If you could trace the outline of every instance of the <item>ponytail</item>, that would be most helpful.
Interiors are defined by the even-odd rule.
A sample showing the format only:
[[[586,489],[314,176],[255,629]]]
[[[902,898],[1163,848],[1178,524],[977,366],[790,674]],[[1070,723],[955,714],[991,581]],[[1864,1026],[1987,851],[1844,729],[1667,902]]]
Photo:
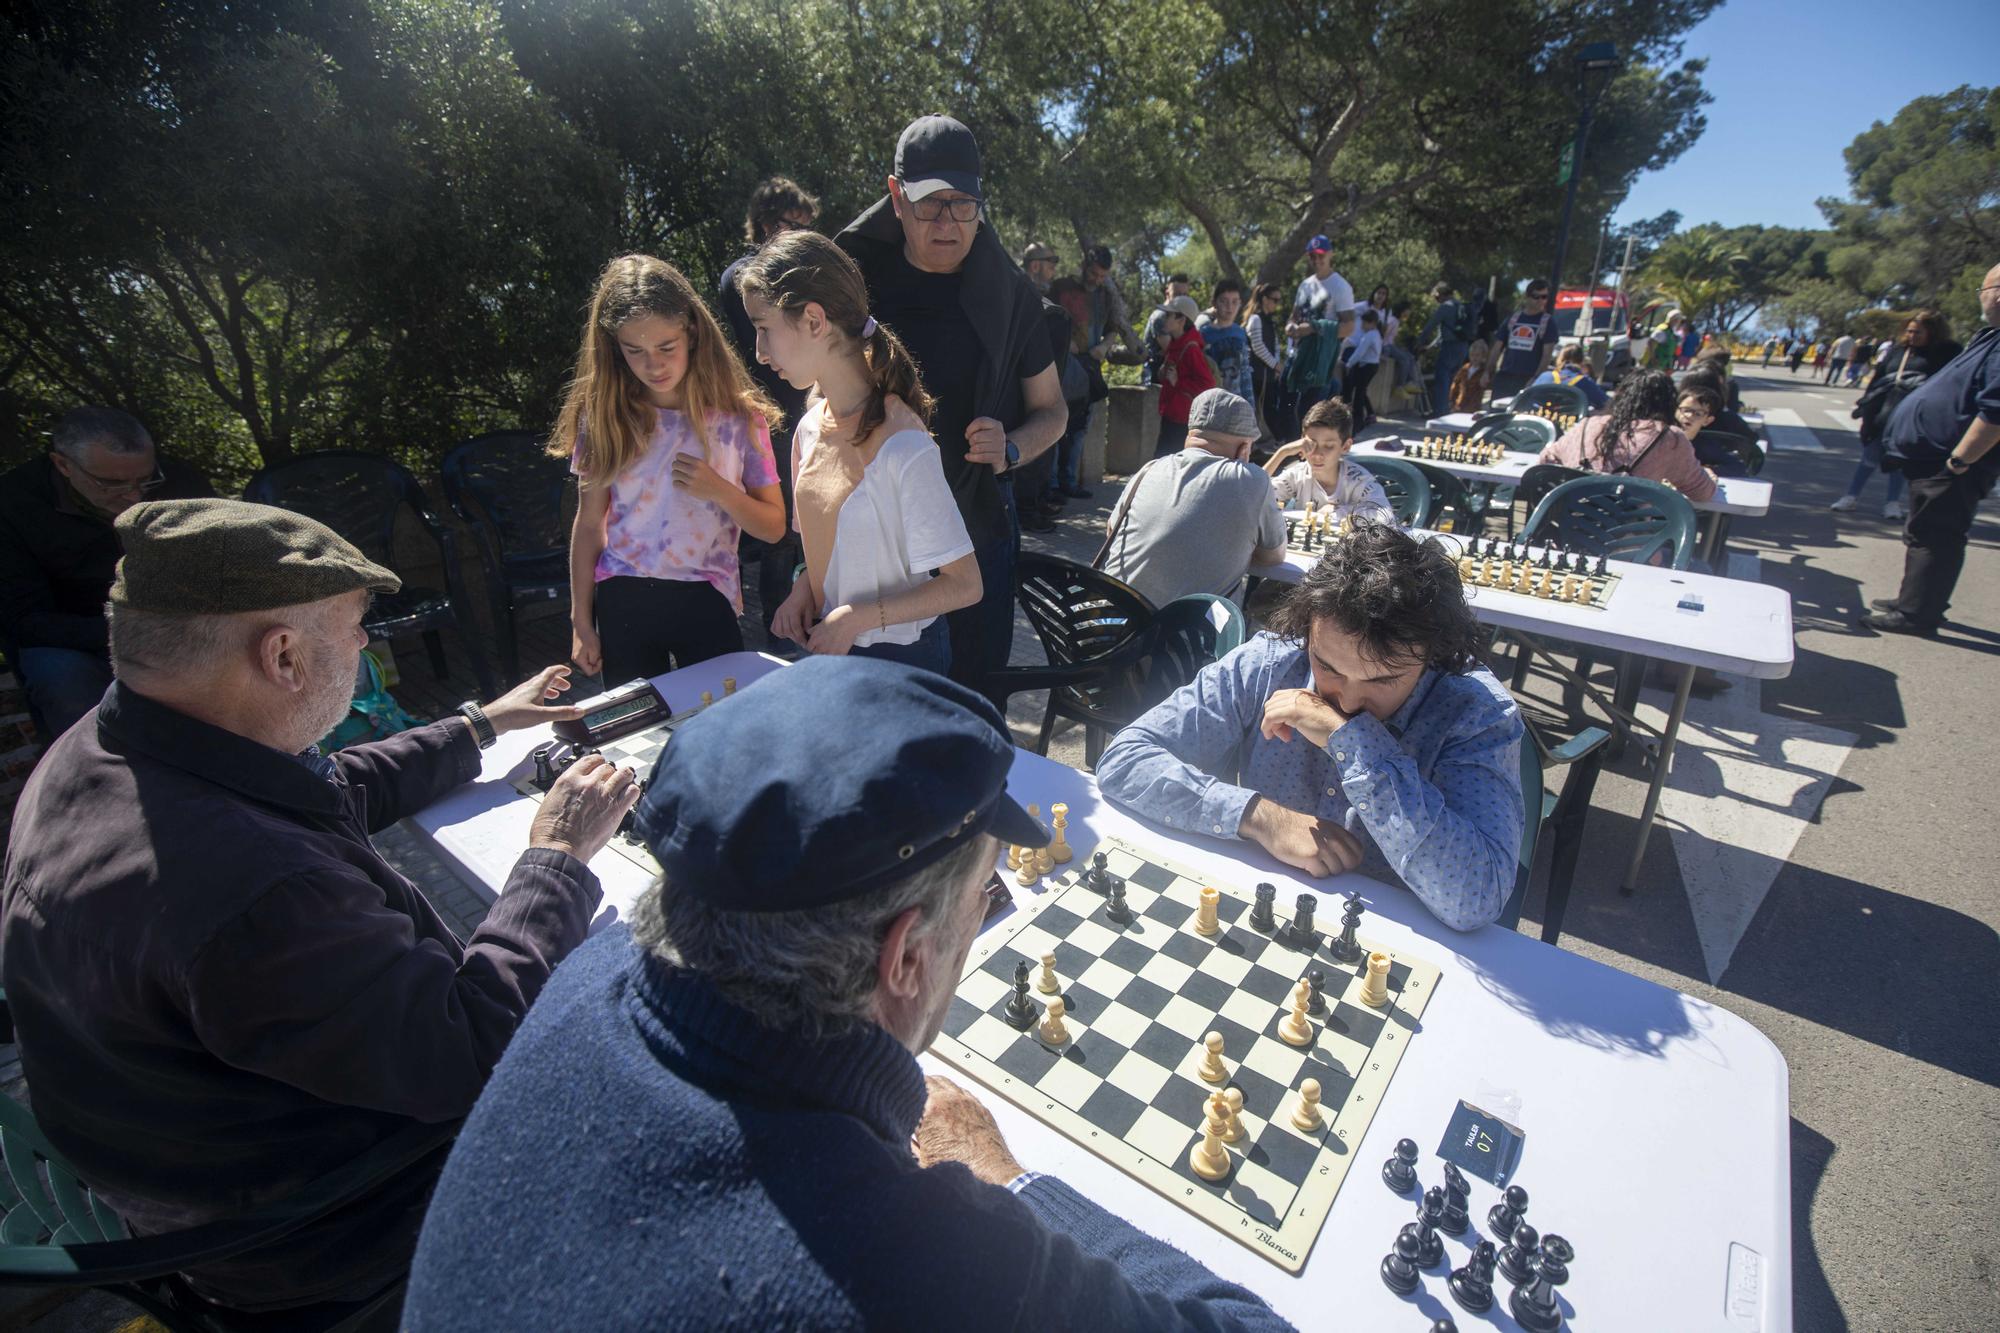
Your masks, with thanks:
[[[870,317],[864,327],[873,327],[868,336],[859,340],[874,389],[863,410],[854,438],[856,443],[866,440],[886,419],[888,395],[899,397],[928,427],[934,406],[932,399],[922,386],[919,370],[912,356],[894,332]]]

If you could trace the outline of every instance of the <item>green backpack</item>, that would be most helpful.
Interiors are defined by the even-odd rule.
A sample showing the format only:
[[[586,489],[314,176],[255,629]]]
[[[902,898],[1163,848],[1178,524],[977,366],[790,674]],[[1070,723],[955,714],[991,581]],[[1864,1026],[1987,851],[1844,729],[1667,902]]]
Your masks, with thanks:
[[[319,744],[320,752],[327,753],[359,743],[382,739],[423,724],[424,720],[409,714],[386,689],[381,664],[374,653],[364,650],[361,655],[362,672],[367,682],[366,689],[359,689],[351,701],[349,714]]]

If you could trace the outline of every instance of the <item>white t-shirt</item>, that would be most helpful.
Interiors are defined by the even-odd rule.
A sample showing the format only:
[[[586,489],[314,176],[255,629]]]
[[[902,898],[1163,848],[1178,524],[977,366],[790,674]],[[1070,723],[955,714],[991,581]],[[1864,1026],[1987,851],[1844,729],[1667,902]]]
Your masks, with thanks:
[[[1833,343],[1831,353],[1832,359],[1843,361],[1851,359],[1856,345],[1856,340],[1850,336],[1844,335]]]
[[[1330,271],[1324,279],[1309,274],[1300,284],[1295,295],[1295,318],[1309,313],[1314,318],[1337,320],[1344,314],[1354,310],[1357,304],[1351,284],[1336,271]]]
[[[1329,505],[1333,507],[1335,520],[1365,517],[1390,525],[1396,524],[1393,509],[1377,478],[1352,457],[1343,457],[1335,489],[1330,493],[1314,476],[1309,462],[1300,457],[1282,468],[1273,479],[1273,492],[1280,509],[1303,510]]]
[[[889,434],[841,506],[824,584],[821,616],[841,605],[861,607],[922,585],[932,572],[975,551],[943,471],[939,448],[928,434],[913,428]],[[865,630],[855,641],[857,645],[914,643],[936,617]],[[793,441],[795,477],[820,440],[821,412],[801,413]]]

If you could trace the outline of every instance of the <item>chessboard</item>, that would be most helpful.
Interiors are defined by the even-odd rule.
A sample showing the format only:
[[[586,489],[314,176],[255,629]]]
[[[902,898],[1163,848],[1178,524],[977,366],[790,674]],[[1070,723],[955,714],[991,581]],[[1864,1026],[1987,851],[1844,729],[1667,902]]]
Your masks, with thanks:
[[[1527,543],[1472,537],[1459,544],[1458,566],[1462,585],[1468,590],[1520,597],[1595,610],[1606,609],[1622,576],[1610,569],[1606,558],[1592,558],[1560,547],[1532,547]]]
[[[594,750],[616,765],[632,769],[642,784],[649,780],[675,729],[699,710],[695,709],[595,747],[581,747],[558,757],[570,762]],[[642,842],[628,832],[620,832],[609,841],[609,847],[653,876],[659,876],[661,868]],[[544,782],[533,763],[510,783],[516,790],[539,804],[560,768],[551,772],[549,780]]]
[[[1338,958],[1333,930],[1293,930],[1295,915],[1309,918],[1317,895],[1303,894],[1298,914],[1271,913],[1268,928],[1253,927],[1258,896],[1215,881],[1137,846],[1109,839],[1047,880],[1040,896],[980,936],[932,1052],[1034,1117],[1290,1273],[1302,1268],[1440,976],[1437,967],[1356,937],[1355,962]],[[1050,955],[1068,1037],[1051,1045],[1039,1025],[1009,1021],[1024,963],[1036,974]],[[1194,1171],[1190,1155],[1204,1140],[1205,1109],[1224,1088],[1241,1093],[1240,1137],[1227,1143],[1228,1173],[1213,1182]],[[1310,973],[1321,974],[1305,1047],[1280,1039],[1281,1024],[1299,1015],[1293,999]],[[1387,1004],[1376,1009],[1361,1002],[1362,976],[1370,953],[1387,954]],[[1319,1125],[1309,1132],[1293,1126],[1306,1078],[1320,1084]],[[1205,1037],[1220,1033],[1226,1082],[1204,1081]],[[1196,931],[1203,886],[1216,887],[1216,935]],[[1092,871],[1121,879],[1125,921],[1092,880]],[[1030,991],[1038,1017],[1053,995]],[[1345,914],[1358,923],[1363,909],[1355,897]]]
[[[1411,461],[1457,463],[1471,465],[1494,466],[1508,459],[1508,451],[1501,442],[1493,440],[1475,440],[1464,434],[1428,435],[1403,443],[1403,456]]]
[[[1352,527],[1352,516],[1335,521],[1331,508],[1317,508],[1301,513],[1287,512],[1284,518],[1287,549],[1308,554],[1322,554],[1331,542],[1348,535]]]

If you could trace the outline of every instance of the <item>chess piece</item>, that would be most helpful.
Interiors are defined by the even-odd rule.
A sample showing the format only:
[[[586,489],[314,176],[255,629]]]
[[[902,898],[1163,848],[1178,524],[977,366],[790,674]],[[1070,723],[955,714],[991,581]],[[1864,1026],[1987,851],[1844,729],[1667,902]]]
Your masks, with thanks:
[[[1226,1114],[1227,1130],[1224,1136],[1226,1142],[1237,1142],[1244,1137],[1245,1131],[1240,1120],[1244,1099],[1242,1091],[1235,1087],[1230,1087],[1215,1095],[1221,1098]]]
[[[1050,1045],[1062,1045],[1068,1041],[1070,1035],[1063,1020],[1066,1013],[1066,1004],[1059,995],[1048,1002],[1046,1019],[1041,1026],[1039,1032],[1042,1041]]]
[[[1342,912],[1342,929],[1338,937],[1329,944],[1329,952],[1338,962],[1351,963],[1358,961],[1363,953],[1357,938],[1358,926],[1364,911],[1358,894],[1348,894]]]
[[[1059,994],[1061,987],[1055,971],[1056,956],[1052,953],[1047,953],[1041,956],[1041,970],[1037,984],[1037,988],[1041,993],[1051,995]]]
[[[1448,1317],[1440,1317],[1431,1324],[1430,1333],[1459,1333],[1454,1321]]]
[[[1033,851],[1037,876],[1049,875],[1053,873],[1055,864],[1051,847],[1046,845]]]
[[[1539,1242],[1539,1234],[1533,1226],[1523,1222],[1517,1228],[1507,1244],[1500,1250],[1497,1263],[1497,1271],[1511,1283],[1517,1286],[1531,1280],[1534,1275],[1532,1261]]]
[[[1598,584],[1593,580],[1587,579],[1583,582],[1581,601],[1586,604],[1595,605],[1598,592]]]
[[[1569,1278],[1568,1264],[1574,1260],[1574,1252],[1569,1242],[1559,1235],[1551,1234],[1542,1238],[1539,1251],[1538,1271],[1547,1276],[1554,1285],[1563,1285]]]
[[[1313,1040],[1313,1031],[1306,1015],[1309,1002],[1309,982],[1302,980],[1295,987],[1291,1000],[1291,1012],[1279,1025],[1278,1034],[1285,1042],[1294,1046],[1309,1046]]]
[[[1473,1248],[1464,1266],[1453,1271],[1448,1280],[1448,1288],[1454,1301],[1470,1313],[1482,1314],[1491,1309],[1493,1302],[1492,1278],[1496,1256],[1493,1242],[1482,1239]]]
[[[1106,870],[1107,862],[1106,854],[1100,851],[1091,854],[1089,867],[1083,874],[1083,884],[1094,892],[1103,893],[1108,892],[1111,877]]]
[[[1016,880],[1017,884],[1024,888],[1036,886],[1039,879],[1038,859],[1033,849],[1023,847]]]
[[[1325,976],[1322,969],[1314,968],[1309,970],[1305,979],[1309,989],[1307,1012],[1314,1017],[1323,1015],[1327,1009],[1323,992]]]
[[[1228,1123],[1216,1115],[1216,1105],[1210,1100],[1207,1115],[1202,1116],[1202,1136],[1188,1152],[1188,1166],[1205,1181],[1219,1181],[1230,1174],[1230,1151],[1222,1146],[1222,1137],[1228,1133]]]
[[[1067,864],[1073,857],[1072,848],[1067,844],[1066,837],[1068,806],[1061,802],[1051,805],[1053,821],[1053,840],[1048,849],[1053,864]]]
[[[1600,580],[1608,578],[1608,558],[1601,554],[1597,560],[1596,566],[1593,572],[1596,578]]]
[[[713,702],[713,695],[711,691],[702,691],[700,697],[700,708],[705,709],[711,706]]]
[[[1126,885],[1122,877],[1112,877],[1107,902],[1107,916],[1112,920],[1121,924],[1130,922],[1134,917],[1126,897]]]
[[[1276,886],[1267,882],[1259,882],[1255,888],[1255,901],[1248,921],[1252,928],[1270,934],[1275,928],[1274,905]]]
[[[1297,896],[1289,943],[1294,948],[1304,952],[1310,952],[1316,947],[1317,941],[1314,919],[1317,899],[1315,893],[1305,892]]]
[[[1018,871],[1021,867],[1023,848],[1017,845],[1010,845],[1007,860],[1007,868],[1012,871]]]
[[[1219,1032],[1211,1031],[1204,1036],[1203,1043],[1205,1053],[1196,1073],[1203,1081],[1214,1084],[1221,1084],[1227,1080],[1229,1072],[1223,1058],[1224,1040]]]
[[[1005,1012],[1006,1021],[1023,1031],[1033,1024],[1037,1011],[1036,1005],[1030,996],[1030,965],[1025,959],[1017,962],[1014,980],[1014,993],[1007,1005]]]
[[[729,676],[722,679],[724,697],[732,696],[736,693],[737,687],[737,681],[735,677]]]
[[[1220,930],[1217,912],[1219,901],[1219,892],[1214,886],[1205,886],[1200,889],[1198,897],[1198,906],[1194,928],[1197,933],[1204,936],[1215,936]]]
[[[1385,1160],[1381,1173],[1385,1183],[1396,1193],[1407,1194],[1418,1182],[1416,1163],[1419,1157],[1419,1148],[1413,1140],[1405,1138],[1398,1141],[1392,1156]]]
[[[1521,1328],[1529,1333],[1558,1333],[1564,1322],[1556,1288],[1568,1278],[1567,1262],[1568,1246],[1559,1236],[1552,1236],[1543,1242],[1541,1253],[1532,1265],[1532,1275],[1525,1284],[1517,1285],[1509,1299],[1509,1310]]]
[[[1448,1235],[1455,1237],[1464,1235],[1470,1227],[1467,1205],[1470,1192],[1469,1185],[1461,1170],[1454,1164],[1447,1162],[1444,1168],[1444,1210],[1439,1222],[1440,1229]]]
[[[1359,998],[1364,1005],[1376,1008],[1385,1007],[1389,1002],[1387,979],[1391,961],[1388,953],[1372,952],[1367,957],[1365,980]]]
[[[1309,1134],[1317,1133],[1325,1127],[1320,1108],[1322,1093],[1321,1087],[1316,1079],[1308,1078],[1301,1083],[1299,1090],[1299,1101],[1292,1114],[1291,1121],[1294,1128]]]
[[[1492,1206],[1487,1215],[1487,1228],[1502,1244],[1509,1241],[1522,1221],[1529,1202],[1528,1192],[1520,1185],[1509,1185],[1503,1192],[1502,1201]]]
[[[1436,1267],[1444,1261],[1444,1244],[1437,1228],[1444,1206],[1444,1192],[1440,1187],[1432,1186],[1423,1194],[1418,1213],[1418,1237],[1420,1246],[1417,1261],[1419,1267],[1428,1270]]]
[[[1409,1295],[1419,1285],[1420,1275],[1417,1263],[1419,1245],[1414,1226],[1405,1226],[1396,1238],[1392,1252],[1383,1259],[1380,1268],[1382,1279],[1389,1288],[1401,1295]]]

